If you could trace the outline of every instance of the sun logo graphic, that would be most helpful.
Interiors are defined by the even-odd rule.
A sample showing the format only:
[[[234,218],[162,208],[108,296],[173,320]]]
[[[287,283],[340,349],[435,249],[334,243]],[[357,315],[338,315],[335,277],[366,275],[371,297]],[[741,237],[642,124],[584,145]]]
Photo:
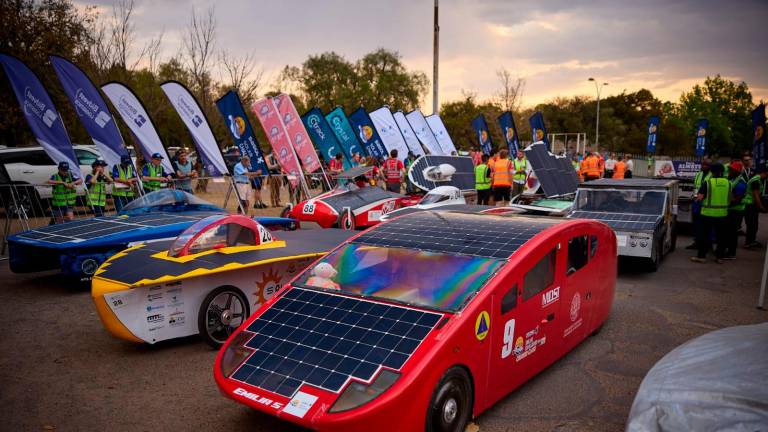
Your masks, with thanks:
[[[228,118],[230,132],[231,132],[235,139],[240,139],[245,130],[245,122],[243,118],[239,116],[235,116],[229,115]]]
[[[486,143],[488,140],[488,135],[487,131],[483,130],[481,132],[481,141],[482,143]]]
[[[655,124],[651,124],[649,127],[649,133],[652,134],[656,132],[657,130],[657,126]]]
[[[764,131],[764,130],[762,126],[758,126],[755,128],[754,139],[756,141],[762,138]]]
[[[535,131],[536,141],[542,141],[544,137],[544,133],[543,130],[539,129],[536,129]]]
[[[261,279],[255,282],[256,288],[254,295],[256,298],[255,306],[257,306],[264,303],[273,297],[279,290],[281,286],[281,278],[277,271],[273,268],[270,268],[261,274]]]
[[[506,127],[506,139],[511,142],[514,138],[514,129],[510,127]]]
[[[706,129],[702,127],[698,129],[697,136],[702,137],[706,135]]]
[[[371,127],[369,126],[359,126],[359,135],[361,139],[364,143],[367,143],[369,139],[370,140],[373,135],[373,131]]]

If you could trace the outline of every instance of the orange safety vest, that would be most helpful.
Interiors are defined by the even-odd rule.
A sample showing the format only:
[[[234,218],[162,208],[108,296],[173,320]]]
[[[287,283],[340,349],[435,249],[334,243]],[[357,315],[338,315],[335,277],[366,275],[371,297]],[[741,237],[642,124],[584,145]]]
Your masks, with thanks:
[[[492,178],[492,187],[511,187],[511,177],[509,172],[511,164],[509,159],[498,159],[491,164]]]
[[[585,167],[582,171],[585,177],[596,178],[600,176],[599,159],[595,156],[590,156],[584,160],[586,161]]]
[[[400,183],[400,171],[398,168],[398,159],[391,159],[386,160],[385,165],[385,176],[388,183]]]
[[[613,178],[616,179],[624,179],[625,175],[626,165],[623,161],[617,161],[614,168]]]

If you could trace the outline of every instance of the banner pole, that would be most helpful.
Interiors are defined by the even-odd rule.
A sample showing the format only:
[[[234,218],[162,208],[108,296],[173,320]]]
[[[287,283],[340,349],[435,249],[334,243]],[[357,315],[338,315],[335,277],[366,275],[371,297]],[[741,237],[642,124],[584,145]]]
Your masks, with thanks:
[[[764,310],[764,306],[766,289],[766,285],[768,281],[768,247],[766,247],[762,276],[760,290],[757,305],[757,309]]]

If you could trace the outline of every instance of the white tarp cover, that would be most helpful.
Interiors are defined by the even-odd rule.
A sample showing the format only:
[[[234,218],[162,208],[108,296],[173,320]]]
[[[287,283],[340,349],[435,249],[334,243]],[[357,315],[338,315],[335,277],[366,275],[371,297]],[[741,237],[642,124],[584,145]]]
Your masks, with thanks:
[[[652,368],[643,380],[633,403],[626,428],[626,432],[667,431],[768,431],[768,323],[753,325],[732,327],[714,331],[694,339],[671,351]]]

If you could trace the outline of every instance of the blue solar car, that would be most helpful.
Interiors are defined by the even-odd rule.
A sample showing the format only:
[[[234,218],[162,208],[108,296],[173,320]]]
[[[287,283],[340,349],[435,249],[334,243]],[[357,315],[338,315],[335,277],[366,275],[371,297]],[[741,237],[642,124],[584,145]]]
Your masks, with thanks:
[[[120,215],[91,218],[37,228],[8,237],[10,269],[16,273],[26,273],[60,269],[63,275],[83,282],[89,281],[101,263],[111,256],[127,247],[130,243],[161,239],[174,238],[191,225],[206,217],[217,214],[227,214],[225,210],[186,192],[168,189],[153,192],[136,199],[124,207]],[[255,217],[256,221],[271,230],[294,230],[299,225],[294,219],[275,217]]]

